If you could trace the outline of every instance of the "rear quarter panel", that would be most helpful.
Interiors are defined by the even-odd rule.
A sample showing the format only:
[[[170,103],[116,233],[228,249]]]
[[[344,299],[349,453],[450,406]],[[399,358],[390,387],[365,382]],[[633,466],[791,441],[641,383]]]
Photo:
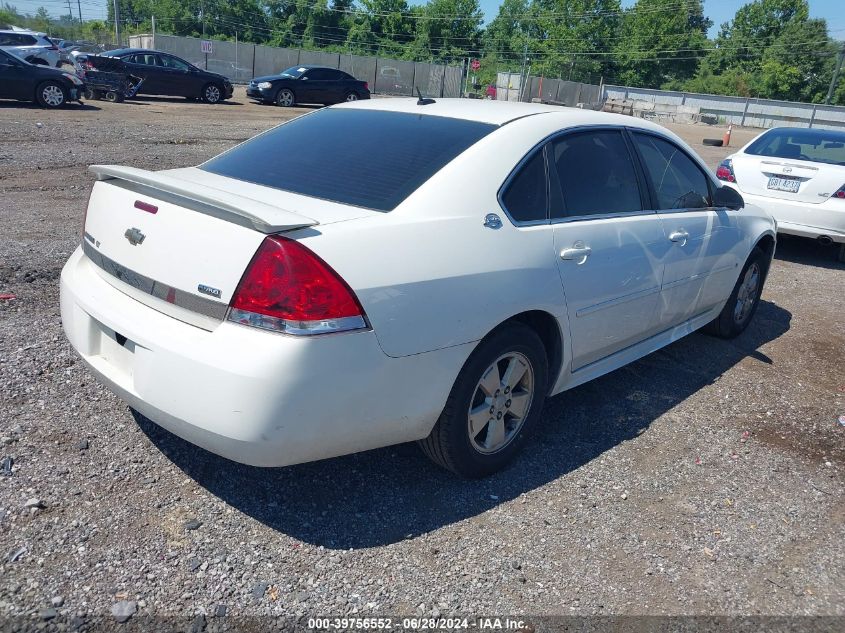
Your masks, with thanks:
[[[536,115],[501,127],[451,162],[393,211],[368,218],[298,231],[295,235],[332,265],[357,293],[385,353],[396,358],[479,340],[506,319],[528,310],[544,310],[565,322],[565,299],[555,264],[552,234],[548,226],[515,228],[499,205],[496,193],[517,162],[541,139],[561,126],[559,120]],[[499,230],[482,226],[487,213],[497,213],[504,224]]]

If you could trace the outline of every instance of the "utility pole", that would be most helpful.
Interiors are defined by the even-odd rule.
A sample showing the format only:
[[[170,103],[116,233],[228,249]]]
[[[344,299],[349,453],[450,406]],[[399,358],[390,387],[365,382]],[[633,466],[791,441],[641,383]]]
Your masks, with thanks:
[[[829,104],[833,96],[841,69],[843,64],[843,58],[845,58],[845,44],[844,42],[842,48],[838,54],[837,61],[830,85],[824,103]]]
[[[120,33],[120,25],[119,4],[119,0],[113,0],[114,19],[115,31],[115,43],[117,46],[121,46]]]
[[[71,0],[66,0],[68,1],[68,5],[70,22],[72,23],[73,17],[71,2]]]
[[[520,88],[518,93],[518,97],[517,101],[521,101],[525,83],[527,79],[525,76],[525,72],[526,64],[528,60],[527,51],[527,41],[524,46],[524,52],[522,69],[520,75],[521,79],[520,84]]]
[[[77,0],[78,6],[78,11],[80,24],[82,24],[83,20],[81,10],[81,0]]]
[[[155,48],[156,25],[155,15],[151,15],[152,40],[152,48]]]

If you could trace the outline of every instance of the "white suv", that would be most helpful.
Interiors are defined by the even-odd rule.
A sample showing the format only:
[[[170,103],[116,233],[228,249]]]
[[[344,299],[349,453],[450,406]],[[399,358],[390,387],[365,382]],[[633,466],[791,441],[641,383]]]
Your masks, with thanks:
[[[0,30],[0,47],[33,64],[47,65],[53,67],[61,67],[61,53],[58,47],[46,34],[29,31],[5,30]]]

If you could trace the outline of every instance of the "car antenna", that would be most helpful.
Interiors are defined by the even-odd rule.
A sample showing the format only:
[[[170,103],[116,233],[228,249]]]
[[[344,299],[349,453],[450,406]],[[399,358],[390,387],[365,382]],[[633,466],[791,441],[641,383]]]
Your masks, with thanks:
[[[418,97],[417,105],[427,105],[436,103],[435,99],[431,98],[425,98],[417,86],[416,89],[419,99]]]

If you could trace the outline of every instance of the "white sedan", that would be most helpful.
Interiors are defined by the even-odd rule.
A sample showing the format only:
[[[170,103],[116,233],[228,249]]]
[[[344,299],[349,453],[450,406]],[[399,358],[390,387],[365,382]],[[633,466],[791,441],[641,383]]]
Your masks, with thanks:
[[[61,313],[67,337],[96,376],[135,410],[188,441],[236,461],[259,466],[282,466],[416,440],[435,462],[465,477],[479,477],[498,470],[513,458],[540,417],[545,398],[612,371],[705,326],[722,337],[738,336],[752,319],[775,248],[775,225],[769,214],[744,204],[739,193],[721,185],[682,140],[657,125],[623,116],[542,105],[469,100],[378,99],[319,110],[280,125],[196,167],[155,172],[119,166],[97,166],[80,248],[71,256],[61,276]]]
[[[777,230],[781,233],[816,239],[825,244],[837,243],[839,260],[845,262],[845,131],[785,127],[771,129],[763,133],[721,163],[717,170],[717,177],[728,185],[738,190],[746,200],[770,212],[777,222]]]

